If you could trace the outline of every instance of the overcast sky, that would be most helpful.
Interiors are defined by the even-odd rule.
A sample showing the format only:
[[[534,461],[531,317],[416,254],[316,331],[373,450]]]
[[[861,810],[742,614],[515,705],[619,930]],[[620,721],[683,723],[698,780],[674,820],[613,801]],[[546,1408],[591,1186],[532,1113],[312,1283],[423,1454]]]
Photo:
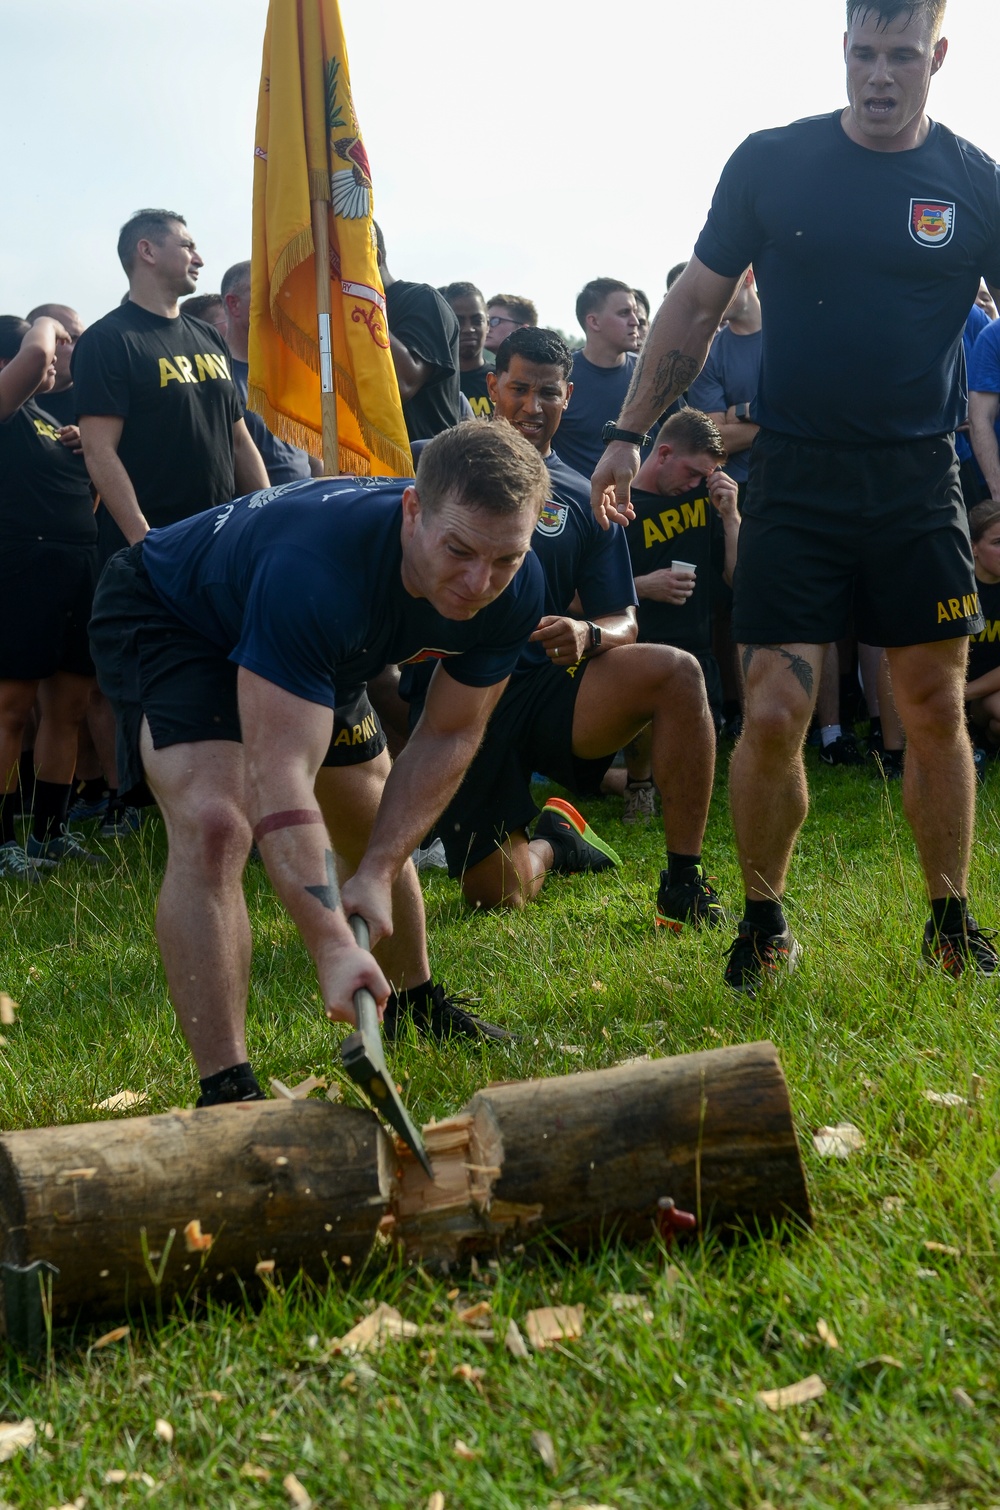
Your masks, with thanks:
[[[574,0],[478,7],[465,0],[341,0],[355,103],[373,170],[375,203],[395,276],[438,283],[469,277],[485,291],[525,293],[537,301],[542,321],[573,330],[575,294],[587,279],[606,273],[645,288],[657,304],[667,269],[690,252],[724,161],[747,132],[843,105],[842,0],[712,0],[616,0],[604,21]],[[4,59],[3,239],[0,243],[0,312],[22,313],[42,300],[67,301],[91,322],[117,302],[126,285],[113,252],[119,226],[140,205],[164,205],[184,213],[206,262],[199,287],[215,291],[226,266],[249,255],[253,139],[266,0],[212,0],[180,9],[138,0],[0,0],[0,50]],[[995,156],[1000,155],[1000,121],[992,78],[1000,32],[1000,5],[953,0],[945,27],[952,49],[932,87],[930,113]]]

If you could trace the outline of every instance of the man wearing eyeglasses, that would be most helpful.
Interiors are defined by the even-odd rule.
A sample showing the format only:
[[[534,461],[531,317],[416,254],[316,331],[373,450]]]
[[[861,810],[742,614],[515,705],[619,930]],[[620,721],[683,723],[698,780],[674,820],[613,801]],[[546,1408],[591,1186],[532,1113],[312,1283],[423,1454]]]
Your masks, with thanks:
[[[485,350],[495,353],[503,342],[514,330],[526,327],[538,327],[537,309],[532,301],[522,296],[509,294],[497,294],[487,302],[487,316],[488,330],[485,343]]]

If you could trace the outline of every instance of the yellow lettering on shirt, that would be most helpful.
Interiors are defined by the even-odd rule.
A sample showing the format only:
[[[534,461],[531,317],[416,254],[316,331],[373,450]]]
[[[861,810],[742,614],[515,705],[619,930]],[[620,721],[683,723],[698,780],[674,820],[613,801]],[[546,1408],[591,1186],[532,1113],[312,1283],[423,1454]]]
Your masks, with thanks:
[[[337,735],[334,741],[334,745],[347,744],[351,744],[351,734],[349,729],[343,729]]]
[[[181,355],[175,355],[175,362],[177,367],[183,375],[183,380],[189,383],[193,383],[198,381],[194,374],[192,362],[187,356]]]
[[[682,529],[699,527],[704,528],[706,524],[706,506],[704,496],[695,500],[693,504],[685,503],[681,504],[681,510],[683,521]]]
[[[971,637],[973,640],[981,643],[986,642],[995,642],[1000,640],[1000,620],[986,622],[984,629],[981,633]]]
[[[980,607],[977,593],[963,596],[963,616],[967,618],[973,618],[979,615],[980,611]]]
[[[365,737],[363,726],[358,724],[352,725],[352,737],[351,744],[357,744],[364,743]]]
[[[59,438],[59,430],[46,421],[35,418],[33,422],[37,434],[42,437],[58,442]]]
[[[957,619],[962,617],[961,605],[959,599],[955,598],[948,599],[948,605],[951,619]]]
[[[168,382],[172,380],[180,382],[184,382],[184,379],[174,366],[167,358],[161,357],[159,361],[160,383],[161,389],[167,386]]]
[[[654,544],[666,543],[665,538],[652,519],[646,518],[643,522],[644,542],[645,548],[649,548]]]

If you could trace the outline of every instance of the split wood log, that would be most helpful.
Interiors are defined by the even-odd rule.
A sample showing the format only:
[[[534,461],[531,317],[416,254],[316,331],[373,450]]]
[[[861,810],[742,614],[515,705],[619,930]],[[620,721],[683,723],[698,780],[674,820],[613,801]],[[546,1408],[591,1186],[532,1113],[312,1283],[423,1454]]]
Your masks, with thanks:
[[[460,1116],[423,1130],[436,1178],[432,1185],[411,1155],[400,1147],[400,1188],[393,1201],[397,1236],[411,1258],[441,1265],[545,1231],[573,1248],[585,1247],[614,1232],[629,1240],[648,1239],[661,1197],[696,1215],[701,1228],[767,1230],[784,1221],[812,1224],[809,1200],[783,1073],[774,1044],[762,1042],[668,1058],[634,1061],[613,1068],[548,1079],[494,1085],[477,1094]]]
[[[23,1267],[43,1259],[60,1270],[52,1289],[54,1321],[114,1311],[196,1289],[228,1296],[263,1270],[288,1279],[301,1270],[319,1281],[364,1262],[381,1231],[392,1236],[412,1259],[441,1266],[544,1234],[582,1248],[614,1232],[639,1241],[649,1237],[661,1197],[699,1216],[700,1225],[765,1230],[786,1219],[810,1223],[810,1208],[784,1080],[774,1045],[758,1043],[541,1080],[492,1086],[477,1094],[461,1114],[422,1129],[436,1179],[431,1183],[405,1145],[391,1142],[372,1113],[323,1101],[269,1101],[0,1135],[0,1262]]]
[[[388,1214],[396,1161],[391,1142],[370,1112],[328,1103],[279,1100],[173,1112],[162,1115],[7,1133],[0,1137],[0,1261],[22,1267],[44,1259],[59,1269],[52,1290],[54,1320],[71,1320],[82,1311],[97,1314],[199,1288],[224,1296],[255,1280],[256,1265],[289,1279],[301,1270],[318,1280],[361,1263],[370,1254],[380,1221]]]

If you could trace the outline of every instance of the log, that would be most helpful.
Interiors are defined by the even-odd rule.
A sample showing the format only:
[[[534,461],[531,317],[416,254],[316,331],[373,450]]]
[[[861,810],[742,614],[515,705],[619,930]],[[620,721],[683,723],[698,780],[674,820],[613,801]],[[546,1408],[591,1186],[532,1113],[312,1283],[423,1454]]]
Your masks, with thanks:
[[[809,1202],[784,1079],[774,1045],[764,1042],[528,1082],[493,1085],[478,1093],[460,1114],[422,1129],[435,1177],[431,1183],[406,1145],[390,1139],[370,1112],[321,1101],[268,1101],[0,1135],[0,1263],[23,1268],[45,1262],[59,1270],[52,1282],[53,1319],[58,1322],[164,1301],[175,1294],[209,1290],[223,1297],[260,1284],[259,1272],[288,1280],[300,1270],[319,1281],[354,1268],[372,1252],[379,1231],[401,1245],[409,1259],[440,1268],[544,1235],[579,1250],[615,1233],[630,1241],[649,1238],[663,1197],[697,1216],[701,1229],[766,1231],[783,1222],[811,1223]],[[8,1272],[3,1291],[8,1323],[14,1296],[38,1281]]]
[[[275,1277],[289,1279],[301,1270],[317,1280],[363,1262],[372,1250],[380,1221],[388,1214],[396,1161],[391,1142],[372,1113],[327,1102],[280,1100],[8,1133],[0,1137],[0,1262],[22,1268],[43,1260],[59,1269],[52,1287],[53,1320],[69,1321],[82,1312],[98,1314],[208,1288],[224,1299],[255,1278],[258,1264],[272,1265]]]
[[[548,1079],[493,1085],[475,1096],[461,1116],[441,1125],[462,1150],[441,1149],[434,1124],[423,1131],[437,1179],[432,1187],[414,1160],[400,1150],[400,1188],[393,1201],[397,1236],[411,1258],[442,1265],[540,1233],[556,1233],[562,1243],[581,1250],[614,1233],[632,1241],[649,1238],[662,1197],[697,1216],[699,1229],[766,1231],[788,1221],[811,1225],[809,1199],[784,1078],[774,1044],[761,1042]]]

